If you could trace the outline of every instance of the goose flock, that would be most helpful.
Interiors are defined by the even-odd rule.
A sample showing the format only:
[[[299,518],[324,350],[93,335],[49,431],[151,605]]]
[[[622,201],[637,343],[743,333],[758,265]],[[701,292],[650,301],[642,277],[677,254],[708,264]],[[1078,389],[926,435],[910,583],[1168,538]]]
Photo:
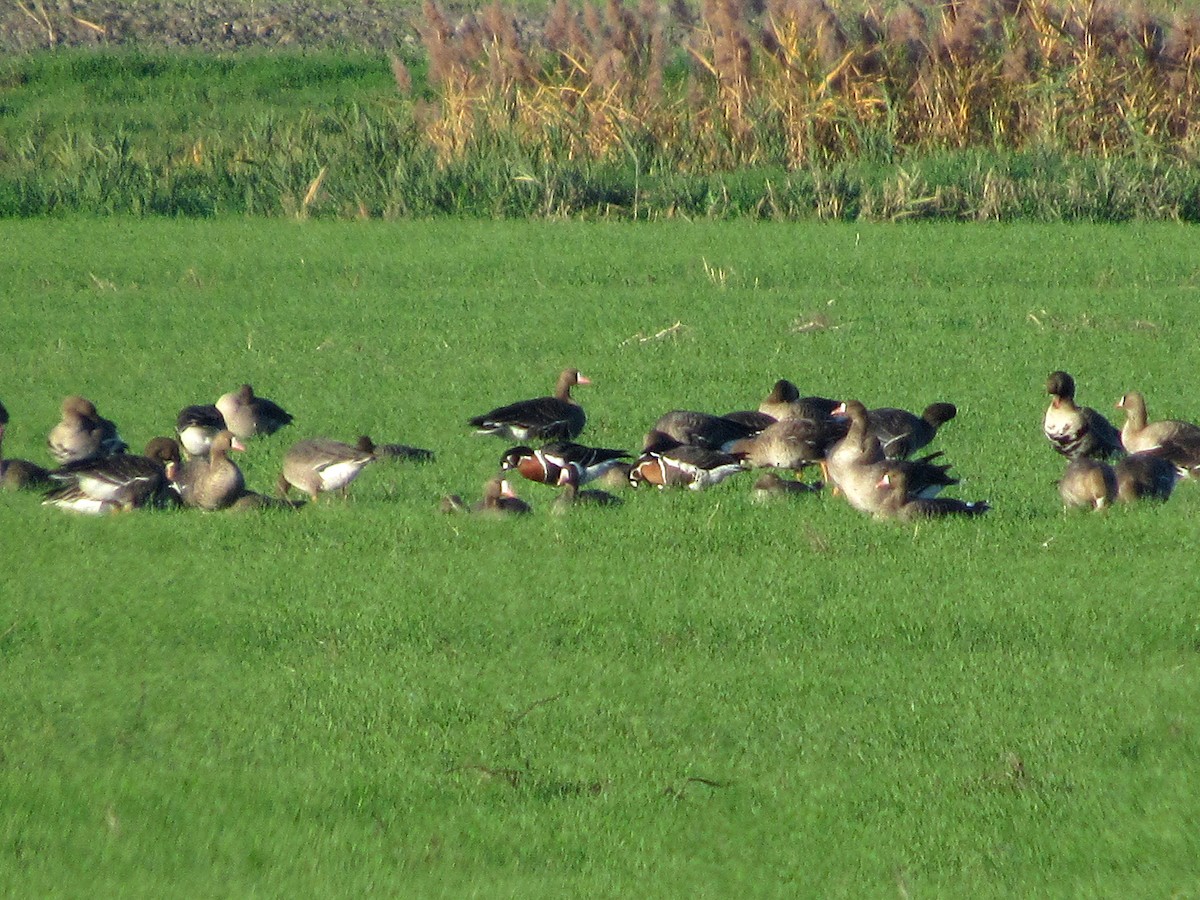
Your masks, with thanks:
[[[442,499],[442,511],[506,515],[530,513],[531,506],[515,494],[512,478],[558,487],[551,509],[559,512],[577,505],[615,505],[623,501],[613,493],[584,485],[703,489],[750,470],[768,470],[752,486],[756,498],[808,495],[828,485],[855,509],[877,518],[902,521],[985,514],[990,504],[941,495],[959,482],[941,450],[917,456],[958,413],[953,403],[932,402],[920,415],[894,407],[868,409],[861,401],[804,396],[791,381],[779,379],[757,408],[717,414],[675,409],[660,416],[643,438],[641,454],[575,443],[587,424],[585,412],[570,391],[591,382],[576,369],[563,370],[552,395],[507,404],[467,420],[477,433],[522,442],[501,454],[498,470],[488,477],[480,500],[469,504],[456,494]],[[305,502],[290,498],[293,487],[313,502],[323,493],[343,494],[367,465],[381,459],[431,460],[433,452],[401,444],[376,444],[365,435],[352,444],[321,437],[303,439],[287,450],[273,496],[250,490],[230,453],[245,450],[246,442],[292,425],[292,415],[245,384],[209,405],[188,406],[178,414],[174,438],[154,437],[141,455],[130,454],[114,423],[100,415],[92,401],[77,395],[63,399],[60,421],[48,433],[47,447],[58,467],[49,470],[29,461],[3,458],[2,445],[9,414],[0,403],[0,486],[44,491],[43,504],[85,514],[177,505],[211,511],[227,509],[296,508]],[[1074,378],[1058,370],[1046,380],[1051,400],[1042,423],[1047,440],[1068,462],[1058,487],[1064,506],[1104,509],[1116,502],[1169,498],[1178,479],[1200,477],[1200,426],[1178,420],[1148,422],[1144,396],[1130,391],[1116,404],[1126,415],[1120,429],[1093,408],[1076,405]],[[821,481],[805,482],[801,474],[810,467],[820,467]]]

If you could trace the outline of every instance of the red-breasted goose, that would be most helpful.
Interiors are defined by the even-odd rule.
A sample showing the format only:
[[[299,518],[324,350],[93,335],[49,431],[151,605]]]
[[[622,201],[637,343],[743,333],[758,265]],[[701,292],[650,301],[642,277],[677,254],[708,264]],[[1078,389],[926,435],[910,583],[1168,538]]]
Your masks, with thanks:
[[[100,459],[86,460],[70,463],[51,473],[50,477],[60,485],[47,492],[42,503],[78,512],[100,514],[115,508],[126,510],[151,506],[164,506],[178,502],[178,496],[170,486],[180,460],[179,446],[172,438],[158,437],[149,442],[143,455],[120,454]]]
[[[375,459],[374,445],[368,436],[362,436],[355,445],[324,438],[314,438],[298,442],[287,451],[277,486],[279,494],[285,499],[293,486],[305,492],[315,501],[319,493],[337,491],[345,497],[349,484],[357,478],[363,468]]]
[[[570,392],[574,385],[592,383],[576,369],[566,369],[560,374],[554,395],[521,401],[497,408],[485,414],[471,418],[468,423],[481,434],[493,434],[519,441],[536,440],[571,440],[581,433],[586,422],[585,412],[572,398]]]
[[[1163,420],[1148,422],[1145,398],[1140,392],[1132,391],[1125,394],[1116,404],[1117,408],[1125,409],[1126,418],[1120,433],[1122,443],[1128,453],[1137,453],[1158,450],[1166,445],[1183,446],[1200,443],[1200,427],[1188,422],[1177,420]]]
[[[1047,391],[1053,398],[1044,416],[1044,433],[1057,452],[1072,459],[1080,457],[1108,458],[1122,451],[1120,433],[1109,420],[1092,408],[1078,406],[1075,401],[1076,382],[1067,372],[1055,371],[1047,379]]]
[[[939,402],[927,406],[920,417],[906,410],[895,408],[880,408],[869,410],[867,414],[868,429],[881,443],[886,457],[894,459],[907,458],[914,452],[926,446],[932,441],[941,425],[955,418],[958,410],[952,403]]]
[[[726,478],[744,469],[741,456],[697,446],[684,444],[668,435],[652,430],[647,436],[644,451],[634,464],[629,474],[630,482],[635,488],[644,482],[662,488],[674,486],[685,486],[695,491],[718,484]]]
[[[791,419],[809,419],[819,422],[829,419],[840,402],[836,400],[815,396],[802,396],[795,384],[785,379],[781,379],[776,382],[771,391],[759,406],[759,412],[770,416],[780,421]]]
[[[245,491],[244,477],[240,469],[229,457],[230,450],[242,451],[246,448],[230,430],[221,432],[214,438],[207,458],[198,458],[191,460],[180,468],[175,487],[185,505],[211,511],[224,509],[232,505]]]
[[[60,465],[72,462],[104,457],[123,452],[129,447],[121,438],[113,422],[98,415],[95,405],[90,400],[73,394],[62,401],[62,419],[49,433],[47,444],[51,454]]]
[[[506,471],[515,470],[528,480],[551,485],[560,484],[560,474],[568,467],[576,473],[578,485],[583,485],[602,476],[624,458],[629,458],[630,454],[623,450],[608,448],[595,448],[564,441],[550,443],[536,450],[526,446],[514,447],[507,451],[501,459],[501,470]]]
[[[881,501],[874,511],[876,517],[908,522],[923,519],[953,516],[978,516],[989,510],[991,506],[985,501],[965,501],[954,498],[937,497],[928,499],[916,496],[909,490],[908,475],[904,468],[888,468],[877,485],[883,496]]]
[[[182,449],[191,457],[201,457],[207,455],[214,437],[227,426],[223,415],[216,405],[191,405],[182,409],[177,418],[176,429]]]
[[[654,425],[650,432],[666,435],[680,444],[727,452],[734,442],[752,436],[755,432],[754,428],[721,416],[691,410],[673,410],[661,416]]]
[[[600,490],[580,490],[579,472],[572,466],[567,466],[561,469],[559,478],[560,492],[551,505],[551,512],[560,513],[578,505],[603,506],[620,505],[624,500],[606,491]]]
[[[246,440],[256,436],[264,436],[272,434],[293,422],[293,416],[271,400],[256,396],[250,384],[243,384],[239,389],[222,395],[215,404],[225,420],[228,429],[236,437],[242,440]]]
[[[1065,471],[1058,483],[1058,491],[1065,508],[1088,508],[1096,510],[1104,510],[1111,506],[1118,494],[1118,483],[1114,469],[1108,463],[1086,457],[1080,457],[1069,461]]]
[[[9,413],[0,402],[0,487],[8,489],[35,489],[45,487],[49,482],[49,474],[47,470],[31,462],[20,459],[5,459],[3,455],[3,441],[9,420]]]
[[[1175,464],[1157,452],[1158,451],[1130,454],[1114,466],[1117,484],[1117,499],[1123,502],[1132,502],[1142,499],[1167,500],[1173,491],[1179,477],[1179,472]]]

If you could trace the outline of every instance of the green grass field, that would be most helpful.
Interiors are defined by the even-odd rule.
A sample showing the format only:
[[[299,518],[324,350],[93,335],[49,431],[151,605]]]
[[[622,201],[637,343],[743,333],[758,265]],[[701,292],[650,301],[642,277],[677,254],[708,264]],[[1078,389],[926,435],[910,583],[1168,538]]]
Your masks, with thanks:
[[[311,435],[405,441],[438,451],[432,465],[376,465],[352,486],[350,499],[288,513],[233,515],[178,511],[81,520],[40,506],[36,495],[0,494],[0,894],[30,896],[1179,896],[1200,894],[1199,618],[1194,581],[1200,495],[1187,483],[1168,504],[1065,516],[1053,485],[1063,467],[1040,434],[1046,373],[1061,366],[1077,375],[1080,400],[1107,411],[1124,390],[1144,390],[1152,417],[1200,418],[1194,363],[1200,271],[1192,229],[1164,226],[991,227],[722,224],[148,222],[115,219],[1,222],[0,397],[13,415],[4,452],[40,461],[63,394],[85,392],[136,447],[172,426],[177,410],[248,382],[295,413],[296,425],[241,455],[250,486],[269,491],[288,443]],[[549,487],[517,485],[536,513],[521,522],[438,515],[441,494],[476,495],[507,445],[469,434],[466,417],[548,389],[566,364],[586,372],[587,443],[633,447],[658,414],[675,406],[719,412],[755,406],[779,376],[810,392],[915,408],[945,398],[961,409],[937,441],[965,481],[955,494],[995,504],[985,519],[907,527],[873,522],[828,495],[757,507],[742,475],[706,493],[627,493],[623,508],[548,516]]]

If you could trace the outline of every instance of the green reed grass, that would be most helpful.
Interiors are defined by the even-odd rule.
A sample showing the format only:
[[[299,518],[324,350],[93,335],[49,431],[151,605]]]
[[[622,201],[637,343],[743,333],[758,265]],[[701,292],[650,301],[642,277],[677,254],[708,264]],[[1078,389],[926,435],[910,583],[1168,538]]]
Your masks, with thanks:
[[[1192,578],[1198,496],[1188,484],[1166,505],[1064,516],[1052,483],[1063,467],[1040,434],[1046,373],[1061,366],[1078,376],[1080,400],[1106,410],[1124,390],[1144,389],[1154,416],[1200,417],[1191,388],[1198,272],[1190,230],[1177,227],[706,224],[153,222],[114,218],[0,224],[0,273],[10,312],[0,336],[2,398],[12,416],[4,451],[45,461],[42,443],[65,392],[89,394],[135,445],[170,427],[176,411],[247,380],[295,413],[296,425],[240,457],[251,486],[267,490],[289,442],[314,434],[407,441],[439,452],[432,465],[373,467],[352,487],[350,499],[288,513],[239,516],[178,512],[76,520],[20,495],[0,495],[0,692],[0,871],[9,894],[629,895],[1185,895],[1195,889],[1198,629]],[[813,392],[916,408],[940,398],[960,407],[937,441],[965,481],[956,493],[995,503],[984,520],[900,527],[869,521],[828,495],[760,508],[741,477],[707,493],[628,493],[621,509],[550,517],[548,487],[519,485],[536,510],[525,522],[442,517],[435,506],[446,491],[475,495],[505,444],[470,435],[464,419],[497,404],[544,392],[565,364],[587,372],[588,442],[631,447],[658,414],[674,406],[723,411],[755,405],[778,376]]]

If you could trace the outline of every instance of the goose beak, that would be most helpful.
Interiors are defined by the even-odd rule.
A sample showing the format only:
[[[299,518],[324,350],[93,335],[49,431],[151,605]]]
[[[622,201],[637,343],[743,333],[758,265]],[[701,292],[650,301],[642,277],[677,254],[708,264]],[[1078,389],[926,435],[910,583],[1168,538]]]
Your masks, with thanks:
[[[231,443],[231,449],[238,451],[245,451],[246,447],[241,441],[241,440],[235,437]]]
[[[591,379],[588,378],[582,374],[577,375],[577,384],[584,384],[584,385],[592,383]]]

